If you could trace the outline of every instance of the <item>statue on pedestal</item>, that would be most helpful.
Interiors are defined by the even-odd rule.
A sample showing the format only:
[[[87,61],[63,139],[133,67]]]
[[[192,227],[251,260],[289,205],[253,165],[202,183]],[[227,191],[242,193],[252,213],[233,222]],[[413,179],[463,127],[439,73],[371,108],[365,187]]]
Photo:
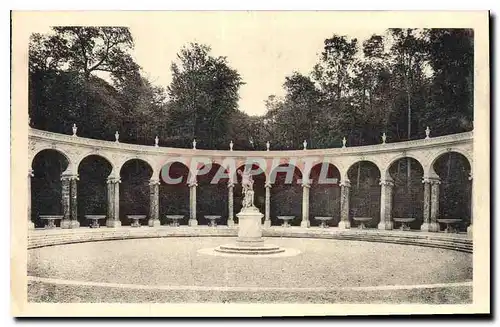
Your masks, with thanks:
[[[242,176],[242,193],[243,197],[242,204],[243,210],[246,208],[251,208],[255,207],[254,204],[254,198],[253,183],[254,183],[253,179],[251,175],[248,171],[244,170],[238,170],[238,174]]]

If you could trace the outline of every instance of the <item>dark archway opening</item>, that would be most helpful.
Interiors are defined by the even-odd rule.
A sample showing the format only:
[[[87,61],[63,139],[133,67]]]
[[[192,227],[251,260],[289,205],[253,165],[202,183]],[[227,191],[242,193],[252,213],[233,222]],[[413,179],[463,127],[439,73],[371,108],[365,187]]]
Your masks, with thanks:
[[[350,208],[349,213],[351,224],[354,227],[360,224],[353,219],[355,217],[369,217],[373,218],[369,222],[365,223],[366,227],[376,228],[380,220],[380,195],[381,189],[379,184],[380,182],[380,172],[377,166],[373,163],[369,161],[360,161],[351,166],[348,171],[348,177],[351,183],[350,198]]]
[[[79,179],[77,188],[78,204],[78,221],[80,222],[80,226],[89,226],[90,222],[85,219],[85,215],[107,215],[107,179],[112,171],[112,165],[104,158],[97,155],[90,155],[82,160],[78,168]]]
[[[137,159],[133,159],[126,162],[122,167],[120,173],[121,184],[120,187],[120,219],[123,225],[130,225],[132,221],[127,218],[127,215],[144,215],[149,216],[149,206],[150,202],[149,189],[149,183],[152,173],[152,169],[148,163],[142,160]]]
[[[55,150],[48,149],[40,152],[35,156],[32,163],[33,175],[31,178],[31,221],[35,223],[35,227],[44,227],[46,223],[39,218],[40,215],[62,215],[62,189],[61,174],[68,168],[68,161],[64,155]],[[60,227],[60,221],[56,221],[56,226]]]
[[[340,189],[339,185],[340,177],[340,171],[333,165],[325,162],[312,167],[310,175],[311,185],[309,197],[310,207],[310,222],[311,226],[318,226],[321,224],[313,217],[324,216],[333,217],[333,219],[326,223],[330,226],[337,226],[340,219]]]
[[[190,192],[187,183],[189,176],[189,170],[187,166],[179,162],[174,162],[163,167],[162,171],[169,174],[168,175],[172,180],[181,179],[178,184],[166,183],[160,172],[159,199],[159,206],[160,204],[159,213],[160,217],[159,218],[162,225],[166,225],[172,222],[167,220],[166,215],[184,215],[183,219],[178,222],[182,225],[187,225],[188,223],[190,211],[189,205],[190,197]]]
[[[228,173],[227,169],[223,169],[219,164],[212,163],[209,172],[203,175],[198,175],[197,204],[197,217],[199,225],[208,225],[209,221],[204,217],[207,215],[219,215],[222,217],[216,223],[222,225],[227,225],[228,213]],[[220,175],[224,174],[226,177],[216,180],[214,178],[218,171]]]
[[[289,164],[281,164],[271,172],[270,177],[272,185],[271,192],[271,200],[270,217],[272,225],[281,225],[284,221],[278,220],[277,216],[294,216],[294,219],[290,221],[290,224],[299,227],[302,219],[302,186],[297,181],[302,179],[302,175],[299,169],[293,165]],[[277,171],[278,167],[288,167],[289,170],[294,172],[290,181],[286,179],[287,173],[282,171]]]

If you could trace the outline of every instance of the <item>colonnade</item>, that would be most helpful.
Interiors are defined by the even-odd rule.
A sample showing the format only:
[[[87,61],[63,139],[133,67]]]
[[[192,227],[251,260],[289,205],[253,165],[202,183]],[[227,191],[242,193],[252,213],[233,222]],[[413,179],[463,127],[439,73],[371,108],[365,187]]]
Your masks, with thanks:
[[[438,218],[439,212],[439,188],[440,180],[438,176],[423,178],[424,198],[423,209],[423,223],[420,230],[432,232],[439,232]],[[62,215],[61,228],[78,228],[80,225],[77,218],[77,189],[78,175],[63,173],[61,177],[62,186]],[[380,222],[377,229],[388,230],[393,229],[392,210],[393,195],[392,195],[394,184],[391,178],[382,178],[380,182],[381,191],[380,200]],[[111,227],[121,226],[119,213],[120,177],[110,176],[107,180],[107,216],[106,226]],[[341,192],[340,197],[340,220],[338,225],[339,229],[349,229],[351,226],[349,218],[350,206],[350,193],[351,183],[345,177],[340,183]],[[160,225],[159,212],[159,190],[160,180],[152,178],[149,183],[150,189],[150,213],[147,226],[154,227]],[[189,213],[188,226],[198,226],[196,198],[198,185],[196,179],[191,179],[187,184],[190,190]],[[309,206],[309,193],[311,186],[310,180],[302,182],[302,218],[300,226],[304,228],[310,227]],[[266,180],[265,187],[265,210],[263,227],[271,227],[270,213],[272,184]],[[228,226],[234,226],[234,182],[230,181],[228,185]],[[31,219],[31,178],[34,174],[31,168],[28,172],[28,228],[35,228]],[[472,208],[471,211],[471,223],[467,230],[472,230]],[[472,174],[469,178],[472,182]],[[471,198],[471,209],[473,204]]]

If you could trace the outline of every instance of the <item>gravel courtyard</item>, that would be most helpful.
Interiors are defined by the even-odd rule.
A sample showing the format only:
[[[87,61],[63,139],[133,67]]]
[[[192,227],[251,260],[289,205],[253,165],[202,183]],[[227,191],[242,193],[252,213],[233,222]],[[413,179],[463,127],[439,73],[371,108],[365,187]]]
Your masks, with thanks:
[[[293,257],[264,258],[218,257],[200,254],[197,250],[231,242],[233,238],[180,238],[169,238],[125,240],[73,244],[33,249],[28,252],[28,275],[78,281],[150,285],[237,287],[288,287],[296,288],[395,285],[410,285],[460,282],[472,280],[472,255],[453,251],[414,246],[339,240],[275,238],[269,239],[271,243],[300,250],[300,254]]]

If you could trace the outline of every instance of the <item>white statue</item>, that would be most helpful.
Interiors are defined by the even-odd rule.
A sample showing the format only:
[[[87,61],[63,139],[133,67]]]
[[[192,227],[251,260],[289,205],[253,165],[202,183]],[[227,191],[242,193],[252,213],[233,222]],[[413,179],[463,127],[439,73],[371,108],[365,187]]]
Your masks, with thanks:
[[[76,135],[77,131],[77,127],[75,123],[74,123],[72,127],[73,136],[78,136]]]
[[[233,142],[231,139],[229,146],[230,144],[230,151],[233,151]]]
[[[426,139],[429,139],[430,137],[430,130],[429,126],[427,126],[425,131],[426,135]]]
[[[118,143],[119,143],[119,134],[117,130],[115,133],[115,142]]]
[[[345,148],[346,146],[346,139],[344,136],[342,140],[343,145],[342,148]]]
[[[386,135],[385,131],[382,135],[382,143],[385,144],[386,142]]]
[[[268,140],[266,143],[266,148],[268,152],[270,149],[270,143]]]
[[[158,147],[159,139],[157,135],[155,138],[155,147]]]
[[[193,147],[193,149],[196,149],[196,145],[197,143],[195,138],[192,143]]]
[[[253,179],[251,175],[248,171],[239,169],[241,170],[238,170],[238,174],[242,176],[242,193],[243,197],[242,204],[243,208],[249,208],[254,207],[254,198],[253,183],[254,183]]]
[[[306,150],[307,148],[307,142],[308,141],[304,140],[303,145],[303,149]]]

